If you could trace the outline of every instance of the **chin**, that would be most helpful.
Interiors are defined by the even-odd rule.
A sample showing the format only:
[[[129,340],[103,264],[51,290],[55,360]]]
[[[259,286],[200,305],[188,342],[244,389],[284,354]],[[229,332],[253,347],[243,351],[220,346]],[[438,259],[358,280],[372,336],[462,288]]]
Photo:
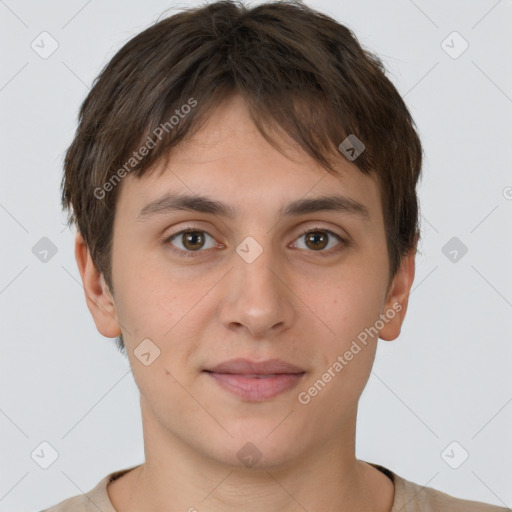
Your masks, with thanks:
[[[293,459],[298,456],[297,447],[303,445],[297,434],[287,431],[284,427],[278,434],[279,424],[282,419],[281,416],[278,421],[259,423],[251,428],[246,424],[242,434],[236,433],[231,429],[226,429],[234,436],[228,440],[227,436],[223,436],[226,444],[221,453],[211,455],[220,462],[237,468],[252,471],[267,470],[283,468],[292,463]]]

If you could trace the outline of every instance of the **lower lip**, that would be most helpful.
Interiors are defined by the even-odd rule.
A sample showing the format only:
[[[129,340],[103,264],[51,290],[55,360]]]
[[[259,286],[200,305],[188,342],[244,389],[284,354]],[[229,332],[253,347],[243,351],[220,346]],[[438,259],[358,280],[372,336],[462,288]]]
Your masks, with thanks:
[[[296,386],[305,373],[295,374],[277,374],[271,377],[266,377],[262,376],[261,378],[249,377],[237,374],[227,374],[206,372],[225,389],[239,396],[248,401],[258,402],[266,400],[275,396]]]

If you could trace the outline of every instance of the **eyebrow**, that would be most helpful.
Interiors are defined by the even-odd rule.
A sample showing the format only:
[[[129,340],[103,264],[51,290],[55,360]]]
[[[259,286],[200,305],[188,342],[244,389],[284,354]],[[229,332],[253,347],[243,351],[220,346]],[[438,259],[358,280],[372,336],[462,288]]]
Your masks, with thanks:
[[[197,195],[179,194],[169,193],[143,206],[137,217],[137,221],[144,220],[155,215],[170,213],[176,211],[189,211],[212,214],[232,219],[236,217],[234,208],[224,203],[204,196]],[[293,216],[324,211],[332,211],[356,216],[364,220],[369,220],[370,216],[368,208],[361,203],[351,198],[341,195],[328,195],[314,198],[301,199],[293,201],[280,209],[279,213],[281,217]]]

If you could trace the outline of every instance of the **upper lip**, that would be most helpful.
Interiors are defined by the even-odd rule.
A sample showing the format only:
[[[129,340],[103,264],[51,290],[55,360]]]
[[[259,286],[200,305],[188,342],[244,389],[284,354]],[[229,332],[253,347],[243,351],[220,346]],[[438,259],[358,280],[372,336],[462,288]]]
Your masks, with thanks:
[[[226,361],[210,368],[207,368],[206,371],[217,373],[234,374],[264,375],[275,374],[291,374],[304,373],[304,370],[296,366],[279,359],[271,359],[259,362],[241,358],[237,358]]]

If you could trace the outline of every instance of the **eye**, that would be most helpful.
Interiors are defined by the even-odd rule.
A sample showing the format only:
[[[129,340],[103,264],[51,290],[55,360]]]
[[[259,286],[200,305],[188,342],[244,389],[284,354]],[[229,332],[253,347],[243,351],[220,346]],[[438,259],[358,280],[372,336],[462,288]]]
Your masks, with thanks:
[[[206,232],[196,228],[187,228],[168,237],[164,242],[170,251],[180,256],[191,257],[205,249],[218,248],[224,247],[222,243],[217,242],[213,237]],[[329,230],[318,228],[311,228],[301,233],[294,243],[290,244],[290,247],[307,250],[309,252],[316,252],[326,256],[337,252],[350,245],[349,241],[343,238],[339,235]]]
[[[302,233],[298,238],[299,242],[295,242],[292,246],[301,249],[311,250],[314,252],[329,252],[334,247],[339,246],[348,245],[348,242],[338,235],[329,230],[314,228]]]
[[[210,235],[204,231],[193,229],[188,229],[179,232],[166,239],[165,242],[178,249],[171,248],[172,251],[177,253],[184,252],[197,252],[203,249],[207,249],[219,246],[217,241]]]

